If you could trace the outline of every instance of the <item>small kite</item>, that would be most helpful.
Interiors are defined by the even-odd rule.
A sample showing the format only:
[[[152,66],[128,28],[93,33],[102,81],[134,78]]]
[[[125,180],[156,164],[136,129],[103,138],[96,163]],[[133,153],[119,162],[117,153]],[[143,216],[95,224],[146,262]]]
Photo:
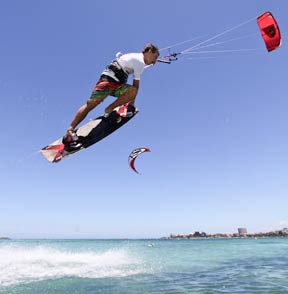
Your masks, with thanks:
[[[146,148],[137,148],[133,150],[129,156],[129,164],[132,169],[137,173],[139,173],[136,169],[134,164],[136,159],[138,156],[139,155],[145,152],[150,152],[150,149]]]
[[[257,18],[257,22],[261,32],[263,38],[267,49],[268,51],[269,52],[278,48],[281,44],[281,36],[279,28],[277,23],[271,12],[266,12]]]

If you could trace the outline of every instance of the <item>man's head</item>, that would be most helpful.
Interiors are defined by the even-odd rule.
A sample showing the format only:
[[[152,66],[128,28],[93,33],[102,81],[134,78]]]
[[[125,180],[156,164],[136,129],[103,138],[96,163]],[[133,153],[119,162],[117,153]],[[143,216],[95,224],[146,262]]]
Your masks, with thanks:
[[[154,64],[156,63],[159,56],[159,49],[151,43],[148,43],[143,49],[142,53],[144,54],[144,60],[145,64],[150,65],[150,64]]]

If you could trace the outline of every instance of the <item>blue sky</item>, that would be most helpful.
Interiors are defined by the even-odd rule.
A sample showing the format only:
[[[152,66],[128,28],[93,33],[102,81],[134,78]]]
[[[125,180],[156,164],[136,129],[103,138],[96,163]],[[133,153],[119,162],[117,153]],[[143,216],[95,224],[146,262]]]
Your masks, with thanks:
[[[167,236],[171,233],[188,233],[196,231],[233,233],[240,227],[247,227],[249,233],[288,227],[288,196],[287,52],[288,4],[283,0],[266,1],[250,0],[235,1],[227,0],[185,0],[174,2],[148,0],[137,4],[131,0],[102,2],[89,0],[83,1],[12,0],[0,2],[1,47],[0,86],[1,106],[0,110],[2,139],[1,150],[0,234],[14,238],[143,238]],[[57,164],[47,163],[38,152],[41,148],[65,133],[76,111],[88,98],[102,70],[114,57],[117,52],[140,52],[146,43],[151,42],[163,48],[173,44],[198,37],[202,38],[172,49],[177,52],[248,20],[255,18],[267,10],[273,13],[281,29],[283,44],[281,48],[268,54],[255,20],[210,43],[242,37],[237,41],[210,48],[206,50],[255,48],[260,50],[248,52],[244,51],[219,54],[195,54],[183,55],[171,65],[159,64],[143,73],[136,104],[140,111],[135,119],[115,133],[87,150]],[[142,175],[135,174],[128,166],[128,156],[135,147],[148,147],[152,151],[137,157],[136,166]],[[86,121],[102,114],[105,106],[114,101],[111,97],[87,116]]]

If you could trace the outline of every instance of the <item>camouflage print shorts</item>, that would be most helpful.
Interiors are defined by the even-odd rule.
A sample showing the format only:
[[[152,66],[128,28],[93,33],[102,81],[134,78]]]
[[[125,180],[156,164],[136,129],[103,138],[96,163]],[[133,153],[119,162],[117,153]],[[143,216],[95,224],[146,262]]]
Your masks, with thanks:
[[[106,80],[108,79],[100,79],[97,83],[89,99],[88,98],[88,102],[96,102],[104,100],[107,96],[111,96],[118,97],[124,94],[127,90],[128,89],[132,87],[131,85],[127,84],[121,84],[111,81]]]

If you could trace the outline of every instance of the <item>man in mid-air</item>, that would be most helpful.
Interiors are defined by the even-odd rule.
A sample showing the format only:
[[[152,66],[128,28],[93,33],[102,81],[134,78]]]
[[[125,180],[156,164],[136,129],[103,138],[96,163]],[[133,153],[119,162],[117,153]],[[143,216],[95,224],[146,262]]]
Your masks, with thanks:
[[[72,122],[67,130],[67,134],[63,138],[63,143],[72,148],[79,148],[78,138],[74,130],[79,123],[82,122],[89,112],[102,102],[107,96],[113,96],[118,98],[107,107],[106,106],[104,117],[108,117],[113,110],[115,108],[129,102],[130,105],[135,107],[135,100],[138,92],[140,81],[140,77],[143,72],[145,67],[156,63],[159,56],[159,51],[157,47],[150,43],[143,48],[142,53],[130,53],[124,54],[118,53],[113,61],[106,68],[102,73],[90,97],[86,103],[79,108]],[[127,83],[129,74],[133,74],[133,86]]]

